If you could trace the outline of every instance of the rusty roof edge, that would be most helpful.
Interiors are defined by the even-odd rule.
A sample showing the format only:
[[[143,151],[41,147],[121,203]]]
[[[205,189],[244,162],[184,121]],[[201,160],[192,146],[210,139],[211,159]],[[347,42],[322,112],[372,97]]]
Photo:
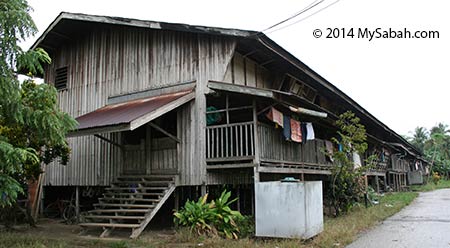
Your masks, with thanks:
[[[222,35],[230,36],[249,37],[260,33],[255,31],[229,28],[212,27],[197,25],[192,25],[181,23],[173,23],[144,20],[111,16],[93,15],[89,14],[66,12],[61,12],[29,49],[35,49],[44,41],[46,37],[62,19],[110,24],[129,26],[153,29],[169,30],[185,32],[200,33]]]
[[[147,98],[155,96],[168,94],[185,91],[191,90],[191,91],[195,90],[196,86],[196,80],[193,80],[180,83],[162,87],[152,89],[148,89],[136,92],[129,93],[125,94],[116,95],[108,97],[107,105],[113,104],[130,101],[138,99]]]

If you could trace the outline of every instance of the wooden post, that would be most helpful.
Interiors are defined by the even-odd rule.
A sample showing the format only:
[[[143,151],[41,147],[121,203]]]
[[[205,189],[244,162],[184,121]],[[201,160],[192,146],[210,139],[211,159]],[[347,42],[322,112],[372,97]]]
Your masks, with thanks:
[[[254,137],[254,147],[255,145],[254,154],[254,181],[255,184],[260,181],[259,173],[260,161],[260,155],[261,157],[260,151],[260,147],[258,129],[258,125],[256,100],[254,98],[253,101],[253,117]]]
[[[201,196],[202,196],[206,195],[207,191],[206,186],[204,183],[203,186],[202,184],[200,189],[201,191]]]
[[[76,222],[79,223],[80,219],[80,212],[79,195],[79,186],[76,186],[75,197],[75,206],[76,218]]]
[[[375,177],[376,185],[375,183],[376,187],[376,192],[379,193],[380,192],[379,181],[379,177],[377,174]]]
[[[237,189],[237,211],[241,212],[239,211],[241,211],[240,202],[241,204],[240,193],[240,189],[238,184]]]
[[[251,212],[252,216],[255,216],[255,200],[256,202],[255,195],[255,185],[251,191],[251,196],[252,194],[251,201]]]
[[[387,179],[385,174],[384,179],[384,191],[387,191]]]
[[[180,199],[180,195],[179,191],[180,189],[176,190],[174,192],[174,208],[177,212],[179,209],[180,201],[179,197]]]

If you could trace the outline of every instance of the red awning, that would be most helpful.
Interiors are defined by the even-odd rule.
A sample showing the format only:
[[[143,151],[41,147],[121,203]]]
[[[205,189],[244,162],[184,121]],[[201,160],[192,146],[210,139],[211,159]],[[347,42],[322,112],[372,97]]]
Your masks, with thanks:
[[[191,89],[190,90],[145,98],[115,104],[111,104],[76,118],[79,124],[78,129],[70,133],[69,136],[78,136],[102,133],[133,130],[180,106],[192,100],[195,96],[195,92]]]

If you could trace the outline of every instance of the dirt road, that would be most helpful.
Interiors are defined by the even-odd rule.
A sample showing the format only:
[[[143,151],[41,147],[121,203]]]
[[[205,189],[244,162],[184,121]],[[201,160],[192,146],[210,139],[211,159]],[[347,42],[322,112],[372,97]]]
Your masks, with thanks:
[[[387,219],[380,225],[364,233],[354,242],[346,248],[373,247],[391,248],[408,247],[443,247],[450,248],[450,189],[443,189],[430,192],[422,193],[416,198],[414,202],[395,215]]]

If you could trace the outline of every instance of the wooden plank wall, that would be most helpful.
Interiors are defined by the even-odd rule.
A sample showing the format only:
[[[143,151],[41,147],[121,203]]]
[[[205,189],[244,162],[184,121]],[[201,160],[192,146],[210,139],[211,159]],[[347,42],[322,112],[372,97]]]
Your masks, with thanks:
[[[191,145],[193,148],[190,159],[191,168],[198,166],[198,170],[185,171],[181,170],[181,173],[191,173],[186,177],[189,177],[189,184],[192,185],[206,184],[207,171],[206,170],[206,134],[205,130],[206,126],[206,98],[205,93],[209,93],[209,89],[207,86],[209,80],[219,81],[223,79],[225,74],[226,69],[233,55],[236,44],[234,39],[208,35],[199,34],[199,61],[196,93],[196,97],[191,118],[194,129],[191,135],[194,134],[193,139],[191,139]],[[199,174],[193,174],[194,171],[198,171]]]
[[[266,124],[258,124],[258,131],[260,143],[261,155],[261,159],[296,162],[304,162],[324,165],[328,165],[325,154],[321,151],[325,148],[325,141],[318,139],[308,141],[304,144],[286,141],[282,135],[282,129],[276,129],[273,127]]]
[[[225,75],[222,81],[234,84],[267,89],[273,88],[273,77],[267,69],[261,66],[254,61],[248,58],[246,58],[239,53],[235,52],[233,58],[227,67]]]
[[[151,171],[153,173],[161,173],[172,174],[177,171],[178,158],[177,151],[177,146],[175,141],[167,137],[164,138],[152,139],[150,159]]]
[[[47,166],[46,171],[45,184],[48,185],[59,186],[82,185],[108,185],[111,180],[116,176],[121,169],[119,161],[122,161],[122,152],[118,147],[112,146],[105,142],[93,136],[86,136],[78,138],[69,138],[68,142],[72,150],[71,156],[68,165],[61,165],[57,160]],[[101,134],[102,136],[107,137],[117,142],[120,142],[117,134]]]
[[[224,76],[226,68],[234,51],[235,43],[233,39],[219,36],[204,36],[196,34],[161,30],[151,30],[116,26],[112,28],[97,29],[76,40],[69,42],[53,54],[53,64],[46,69],[45,81],[52,83],[55,77],[54,72],[56,68],[68,66],[68,88],[58,92],[59,102],[60,107],[71,115],[77,117],[104,106],[110,96],[157,88],[194,80],[201,79],[204,83],[196,97],[201,99],[195,101],[195,106],[189,104],[195,111],[186,110],[180,115],[185,116],[190,115],[191,124],[184,124],[198,127],[192,131],[188,126],[185,135],[185,145],[190,138],[189,148],[182,148],[179,156],[185,160],[179,160],[180,171],[186,170],[188,174],[183,182],[189,184],[200,184],[205,181],[206,169],[202,170],[203,163],[201,159],[202,151],[197,149],[204,144],[204,115],[205,101],[200,98],[206,90],[206,80],[221,80]],[[71,138],[69,142],[72,150],[72,158],[67,167],[61,166],[57,163],[48,166],[47,185],[108,185],[120,164],[112,165],[120,160],[111,145],[92,136],[83,137]],[[194,164],[202,168],[194,168]]]

